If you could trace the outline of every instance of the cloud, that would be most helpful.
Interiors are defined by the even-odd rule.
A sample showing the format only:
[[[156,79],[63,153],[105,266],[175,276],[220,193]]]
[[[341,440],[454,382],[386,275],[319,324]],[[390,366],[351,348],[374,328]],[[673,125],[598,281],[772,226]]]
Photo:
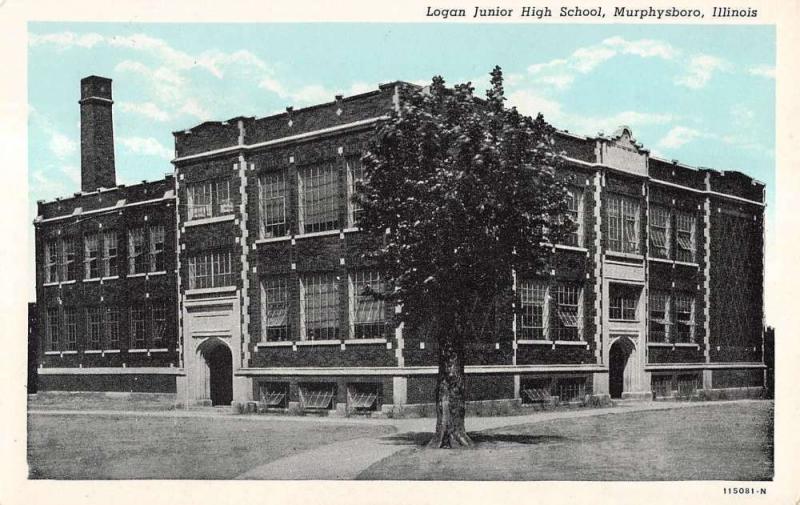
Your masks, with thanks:
[[[730,112],[735,124],[742,126],[751,123],[755,116],[755,112],[753,110],[742,104],[736,104],[731,107]]]
[[[666,42],[649,39],[627,40],[619,36],[615,36],[604,40],[597,44],[576,49],[569,57],[554,59],[548,62],[532,64],[528,68],[528,73],[532,76],[534,81],[561,90],[568,88],[573,82],[577,75],[590,73],[602,64],[619,55],[633,55],[643,58],[658,58],[670,60],[678,55],[679,51]]]
[[[130,102],[120,102],[119,105],[121,111],[142,116],[156,121],[163,122],[170,120],[170,114],[160,108],[155,104],[151,102],[134,103]]]
[[[694,89],[698,89],[703,87],[709,82],[716,71],[724,71],[729,70],[730,66],[727,62],[719,58],[705,54],[697,54],[690,59],[686,69],[686,74],[679,76],[674,80],[676,84]]]
[[[751,75],[762,77],[769,79],[775,79],[776,73],[774,66],[766,65],[759,65],[752,67],[748,68],[747,72]]]
[[[168,160],[172,159],[174,155],[173,151],[167,148],[157,140],[151,137],[120,137],[118,142],[132,153],[163,158]]]
[[[541,112],[547,121],[560,129],[566,129],[580,134],[593,135],[601,131],[612,132],[622,125],[630,126],[635,132],[635,128],[651,125],[667,124],[676,120],[673,114],[644,112],[629,110],[623,111],[607,116],[588,116],[575,114],[565,111],[561,103],[554,99],[543,95],[530,88],[516,90],[508,95],[509,104],[517,107],[522,113],[533,116]]]
[[[658,141],[657,146],[664,148],[678,148],[696,139],[707,135],[700,131],[695,129],[682,126],[674,126],[663,138]]]
[[[82,35],[78,35],[72,32],[60,32],[62,33],[41,34],[29,33],[29,45],[33,46],[48,45],[54,46],[60,50],[65,50],[73,47],[92,48],[104,39],[100,34],[93,33]]]
[[[71,155],[77,151],[77,143],[69,138],[69,137],[57,131],[52,130],[49,132],[50,138],[48,145],[49,149],[59,158],[63,159]]]

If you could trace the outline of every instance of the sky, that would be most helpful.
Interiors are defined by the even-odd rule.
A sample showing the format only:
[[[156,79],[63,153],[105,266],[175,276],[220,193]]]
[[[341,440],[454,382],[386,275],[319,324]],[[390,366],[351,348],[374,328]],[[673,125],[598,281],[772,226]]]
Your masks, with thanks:
[[[508,103],[531,115],[540,112],[556,127],[580,134],[612,133],[623,123],[652,155],[693,165],[740,171],[768,184],[768,252],[774,242],[775,176],[775,33],[774,26],[590,25],[317,23],[313,24],[41,23],[29,23],[28,60],[29,106],[29,215],[35,218],[35,201],[70,195],[80,188],[79,80],[91,74],[113,78],[115,147],[117,182],[126,184],[157,179],[172,171],[173,131],[188,129],[206,120],[223,120],[238,116],[263,116],[332,100],[337,93],[349,95],[376,89],[378,84],[399,80],[426,84],[436,74],[451,84],[470,80],[480,93],[488,87],[488,73],[497,64],[504,70]]]

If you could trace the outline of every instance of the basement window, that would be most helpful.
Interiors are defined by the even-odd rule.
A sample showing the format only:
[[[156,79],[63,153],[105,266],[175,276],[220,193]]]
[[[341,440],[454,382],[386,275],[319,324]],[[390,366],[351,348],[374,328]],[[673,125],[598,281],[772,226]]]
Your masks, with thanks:
[[[672,375],[653,375],[651,381],[651,389],[655,398],[664,398],[672,396]]]
[[[552,380],[549,378],[538,378],[522,381],[520,389],[522,404],[533,404],[546,403],[550,401],[551,394]]]
[[[695,394],[699,386],[699,377],[695,374],[683,374],[677,376],[677,396],[683,398],[689,398]]]
[[[299,386],[300,400],[302,410],[328,410],[332,409],[335,403],[336,385],[329,383],[310,383],[308,384],[303,384]]]
[[[556,384],[556,392],[560,402],[569,402],[583,400],[586,393],[585,378],[567,378],[557,379]]]
[[[348,412],[360,413],[365,412],[377,411],[379,406],[380,388],[379,384],[358,383],[348,384],[347,397]]]
[[[267,382],[259,384],[259,401],[261,409],[284,409],[288,408],[289,387],[289,383],[285,382]]]

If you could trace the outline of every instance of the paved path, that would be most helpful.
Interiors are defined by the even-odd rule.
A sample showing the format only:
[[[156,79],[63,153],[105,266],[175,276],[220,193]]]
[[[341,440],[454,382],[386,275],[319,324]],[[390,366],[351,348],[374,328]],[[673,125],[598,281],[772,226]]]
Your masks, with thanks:
[[[401,433],[432,433],[435,422],[432,418],[394,419],[347,418],[327,417],[262,415],[236,415],[223,411],[218,412],[205,410],[141,411],[105,410],[47,410],[29,410],[30,415],[85,415],[186,418],[221,418],[240,421],[310,423],[360,425],[390,425],[397,433],[377,438],[362,438],[337,442],[288,456],[254,468],[236,477],[237,479],[268,480],[331,480],[354,479],[370,466],[410,446],[392,439]],[[633,403],[607,408],[542,411],[524,415],[489,417],[468,417],[465,425],[470,432],[484,431],[510,426],[543,422],[558,419],[568,419],[646,411],[701,407],[724,403],[753,403],[761,400],[736,400],[712,402],[651,402]]]

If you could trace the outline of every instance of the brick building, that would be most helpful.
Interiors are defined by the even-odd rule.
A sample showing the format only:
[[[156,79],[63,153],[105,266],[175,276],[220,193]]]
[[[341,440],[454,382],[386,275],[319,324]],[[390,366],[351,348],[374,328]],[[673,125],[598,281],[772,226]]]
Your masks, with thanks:
[[[53,333],[47,333],[39,369],[41,388],[67,387],[174,392],[181,401],[219,404],[257,402],[264,408],[402,411],[433,402],[437,359],[436,343],[425,339],[417,329],[394,324],[392,315],[399,308],[359,295],[366,284],[379,291],[385,282],[358,254],[369,246],[357,226],[359,210],[350,200],[355,181],[362,176],[360,158],[376,125],[399,101],[399,88],[412,85],[396,81],[374,91],[268,117],[238,117],[175,132],[174,174],[164,180],[130,187],[94,188],[110,180],[83,166],[84,188],[74,198],[41,204],[37,224],[37,292],[40,320],[53,322]],[[559,131],[556,141],[567,162],[559,174],[571,189],[571,212],[580,225],[568,244],[560,245],[548,276],[516,276],[516,302],[491,337],[468,345],[468,400],[575,401],[590,396],[646,399],[658,396],[756,393],[763,385],[763,275],[764,185],[740,173],[695,168],[650,156],[623,126],[614,136],[585,137]],[[94,281],[91,275],[69,276],[69,239],[99,233],[101,224],[119,235],[119,279]],[[143,275],[132,273],[131,249],[138,251],[138,229],[144,230],[143,252],[152,251],[152,226],[163,226],[164,275],[147,263]],[[110,138],[110,81],[87,77],[92,83],[108,83],[108,95],[94,102],[84,89],[81,107],[108,107],[81,114],[96,137]],[[118,344],[96,346],[93,306],[109,303],[120,307]],[[167,314],[163,339],[153,345],[156,302],[163,301]],[[105,251],[90,239],[73,260],[90,273],[92,251]],[[101,151],[113,142],[82,142],[82,149]],[[144,310],[144,342],[139,336],[139,310]],[[90,154],[81,158],[93,167],[105,167]],[[54,268],[52,250],[65,251]],[[109,334],[105,318],[100,333]]]

